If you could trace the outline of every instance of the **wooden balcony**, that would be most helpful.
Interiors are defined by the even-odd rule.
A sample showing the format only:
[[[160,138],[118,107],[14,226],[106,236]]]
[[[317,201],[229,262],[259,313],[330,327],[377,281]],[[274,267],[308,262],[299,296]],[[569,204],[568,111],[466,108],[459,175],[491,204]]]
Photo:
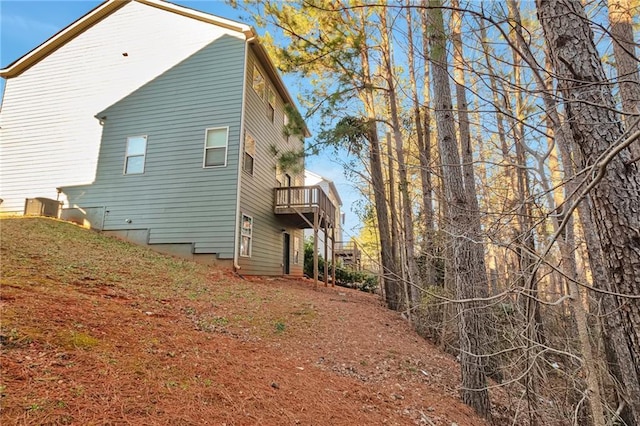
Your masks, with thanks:
[[[295,187],[285,187],[275,188],[274,193],[275,205],[274,210],[275,214],[285,221],[291,226],[301,229],[310,228],[314,228],[314,224],[320,229],[334,228],[335,224],[336,208],[321,188],[320,186],[297,186]]]

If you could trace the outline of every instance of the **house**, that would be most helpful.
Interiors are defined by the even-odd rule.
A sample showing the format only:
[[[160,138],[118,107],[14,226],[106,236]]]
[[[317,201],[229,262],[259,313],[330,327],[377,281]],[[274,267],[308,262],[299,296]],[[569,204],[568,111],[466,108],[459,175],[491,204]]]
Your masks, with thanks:
[[[280,170],[273,152],[301,149],[303,136],[287,136],[283,131],[289,120],[286,110],[295,104],[253,29],[246,25],[159,0],[108,0],[0,72],[7,81],[0,116],[0,208],[3,213],[22,213],[27,199],[55,199],[63,203],[62,217],[86,223],[93,228],[163,251],[208,263],[232,266],[246,275],[302,275],[303,262],[303,229],[314,225],[328,229],[335,227],[334,206],[318,187],[304,187],[303,166],[296,170]]]
[[[335,214],[333,219],[335,224],[335,237],[336,241],[342,241],[342,226],[344,219],[341,209],[342,205],[342,201],[335,185],[333,181],[309,170],[305,168],[304,173],[304,185],[309,187],[318,186],[329,199],[335,207]],[[305,236],[308,237],[312,235],[312,229],[305,230]],[[320,230],[320,238],[323,242],[325,239],[323,232]]]
[[[327,246],[328,248],[326,255],[322,253],[322,248],[320,254],[341,266],[357,270],[361,269],[361,251],[354,239],[346,241],[343,236],[344,214],[341,210],[342,205],[342,201],[335,185],[333,181],[309,170],[305,170],[304,178],[306,186],[319,186],[336,208],[335,219],[334,241],[331,241],[331,234],[329,237]],[[321,242],[327,241],[323,231],[320,231],[318,237]],[[305,230],[305,237],[313,236],[311,230]]]

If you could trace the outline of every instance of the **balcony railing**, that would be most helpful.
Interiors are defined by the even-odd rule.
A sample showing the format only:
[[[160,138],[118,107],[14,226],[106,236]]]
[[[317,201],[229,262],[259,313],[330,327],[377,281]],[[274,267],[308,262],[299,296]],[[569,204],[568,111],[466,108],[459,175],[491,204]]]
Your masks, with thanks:
[[[285,187],[275,188],[275,214],[305,214],[312,213],[317,211],[322,219],[327,221],[329,226],[333,227],[336,213],[336,208],[325,193],[320,186],[294,186],[290,187]]]

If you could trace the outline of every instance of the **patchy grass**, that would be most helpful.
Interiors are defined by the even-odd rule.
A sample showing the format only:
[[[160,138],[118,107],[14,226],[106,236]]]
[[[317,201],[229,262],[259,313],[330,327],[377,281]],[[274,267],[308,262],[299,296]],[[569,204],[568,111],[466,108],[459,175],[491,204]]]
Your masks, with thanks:
[[[418,338],[397,315],[381,308],[375,296],[344,289],[325,289],[312,290],[310,283],[290,280],[248,278],[165,255],[56,220],[33,218],[0,219],[0,310],[0,424],[212,424],[333,424],[388,424],[483,425],[457,398],[457,364]],[[441,373],[427,377],[419,370],[434,364]],[[345,298],[354,303],[338,303]]]

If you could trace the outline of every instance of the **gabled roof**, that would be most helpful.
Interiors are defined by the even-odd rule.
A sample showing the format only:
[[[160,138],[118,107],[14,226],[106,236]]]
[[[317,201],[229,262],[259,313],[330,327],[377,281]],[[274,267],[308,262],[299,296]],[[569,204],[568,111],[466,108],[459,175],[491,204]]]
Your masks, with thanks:
[[[132,1],[175,13],[242,33],[249,39],[256,35],[250,26],[191,9],[161,0],[107,0],[83,16],[58,32],[41,44],[0,71],[0,77],[9,78],[19,75],[79,35]]]
[[[339,205],[342,206],[342,201],[340,197],[339,193],[333,181],[325,177],[311,171],[307,169],[306,168],[304,172],[305,174],[305,181],[307,177],[308,176],[317,180],[327,182],[331,190],[334,194],[337,200]]]
[[[279,74],[265,49],[260,42],[257,33],[248,25],[230,20],[161,0],[107,0],[51,37],[43,43],[15,61],[6,67],[0,70],[0,77],[9,78],[16,77],[79,35],[126,5],[134,1],[143,4],[204,22],[219,26],[242,34],[252,47],[254,51],[270,78],[274,83],[276,89],[285,102],[295,106],[294,101],[285,86]],[[308,137],[308,130],[305,129]]]

